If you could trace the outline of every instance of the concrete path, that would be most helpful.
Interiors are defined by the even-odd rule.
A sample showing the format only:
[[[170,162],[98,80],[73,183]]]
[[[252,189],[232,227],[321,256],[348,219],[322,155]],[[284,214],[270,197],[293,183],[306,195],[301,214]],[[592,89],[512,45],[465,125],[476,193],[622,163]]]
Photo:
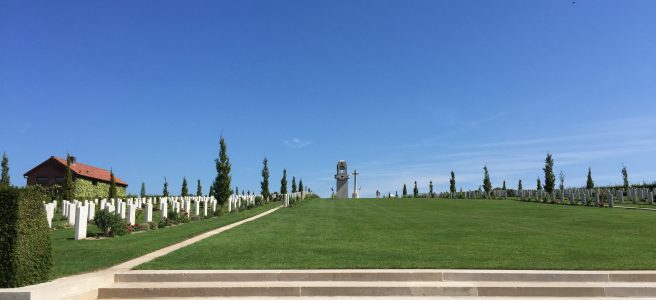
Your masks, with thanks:
[[[46,299],[50,300],[67,299],[96,299],[98,294],[98,289],[107,286],[114,284],[114,278],[116,273],[125,272],[141,264],[202,240],[272,213],[281,207],[277,207],[246,219],[209,231],[181,242],[158,250],[115,266],[99,271],[65,277],[59,278],[49,282],[18,288],[4,289],[0,289],[0,300],[37,300]]]

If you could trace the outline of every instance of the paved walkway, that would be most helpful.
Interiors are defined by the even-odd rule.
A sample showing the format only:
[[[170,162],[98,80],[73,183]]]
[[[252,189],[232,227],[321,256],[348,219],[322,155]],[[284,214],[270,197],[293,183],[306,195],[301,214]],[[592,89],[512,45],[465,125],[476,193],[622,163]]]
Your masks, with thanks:
[[[54,280],[49,282],[19,288],[7,289],[0,289],[0,300],[12,300],[53,299],[96,299],[98,288],[114,284],[114,274],[121,272],[125,272],[141,264],[167,254],[184,247],[251,221],[272,213],[280,208],[280,206],[254,216],[207,232],[173,245],[171,245],[145,255],[103,270],[60,278]]]

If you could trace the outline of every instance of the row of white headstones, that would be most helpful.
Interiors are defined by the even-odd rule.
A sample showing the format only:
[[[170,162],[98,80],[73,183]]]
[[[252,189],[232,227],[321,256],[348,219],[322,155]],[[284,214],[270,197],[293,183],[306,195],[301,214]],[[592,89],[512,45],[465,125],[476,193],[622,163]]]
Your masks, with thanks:
[[[624,189],[595,189],[569,188],[571,189],[558,190],[553,194],[548,196],[544,190],[536,191],[534,190],[520,191],[520,195],[522,199],[534,199],[538,200],[550,196],[552,201],[560,203],[564,203],[566,198],[572,202],[576,202],[580,201],[583,205],[587,205],[588,203],[594,201],[597,207],[603,199],[605,200],[609,207],[614,207],[617,200],[620,204],[625,204],[625,196],[630,203],[639,204],[644,201],[645,204],[654,205],[654,194],[656,194],[656,189],[652,190],[645,188],[630,188],[625,191]]]
[[[127,219],[129,225],[136,225],[136,213],[138,209],[144,209],[144,222],[153,222],[153,205],[158,205],[161,212],[161,218],[168,218],[169,206],[175,213],[186,212],[191,216],[193,204],[193,215],[206,217],[211,207],[211,213],[215,212],[217,208],[217,200],[212,196],[208,197],[202,196],[188,196],[186,197],[139,198],[119,199],[96,199],[92,201],[86,200],[82,201],[74,200],[73,201],[63,200],[61,204],[61,211],[63,216],[67,218],[68,225],[75,226],[74,236],[75,240],[85,239],[87,234],[87,223],[93,220],[95,215],[96,207],[98,204],[100,210],[105,210],[116,213],[123,219]],[[229,213],[236,210],[243,205],[255,205],[255,199],[260,195],[231,195],[228,200],[227,207]],[[51,229],[57,203],[56,200],[50,203],[44,203],[48,225]],[[284,194],[283,206],[289,207],[289,200],[293,197],[303,197],[303,193]]]
[[[593,201],[598,205],[603,199],[607,203],[609,207],[614,207],[617,200],[620,204],[625,204],[625,197],[629,201],[639,205],[643,202],[648,205],[654,205],[654,196],[656,193],[656,189],[651,190],[647,188],[630,188],[625,191],[624,189],[595,189],[573,188],[562,189],[555,190],[553,194],[549,194],[544,190],[519,190],[517,193],[521,200],[531,200],[540,201],[544,198],[561,204],[565,203],[565,199],[576,203],[581,202],[584,206]],[[486,195],[480,191],[464,191],[466,192],[448,193],[442,193],[441,196],[451,198],[470,198],[474,199],[481,198]],[[506,190],[495,190],[490,194],[494,198],[507,198],[508,194]]]

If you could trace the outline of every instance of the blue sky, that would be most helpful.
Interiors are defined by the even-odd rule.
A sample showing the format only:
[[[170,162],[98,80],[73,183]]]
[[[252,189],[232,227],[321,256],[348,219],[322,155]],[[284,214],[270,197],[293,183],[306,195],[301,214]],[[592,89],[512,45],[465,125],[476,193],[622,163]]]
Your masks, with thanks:
[[[583,185],[589,165],[598,184],[620,183],[622,163],[627,165],[631,182],[656,181],[656,1],[514,1],[1,1],[0,6],[0,150],[9,153],[12,183],[24,185],[23,173],[50,156],[75,155],[83,162],[112,170],[130,184],[128,192],[138,193],[142,181],[149,192],[160,193],[165,175],[172,191],[179,192],[183,175],[193,182],[200,177],[206,193],[214,174],[220,134],[225,135],[233,168],[233,183],[241,189],[259,190],[261,164],[265,154],[270,160],[272,188],[277,191],[283,168],[325,197],[329,195],[337,160],[347,159],[350,170],[357,169],[364,196],[372,196],[377,189],[389,193],[417,180],[423,192],[431,179],[437,191],[447,190],[449,171],[455,171],[459,188],[478,188],[482,180],[482,166],[487,163],[493,184],[499,187],[504,179],[514,188],[521,177],[526,188],[534,185],[548,150],[554,154],[556,172],[564,171],[567,186]]]

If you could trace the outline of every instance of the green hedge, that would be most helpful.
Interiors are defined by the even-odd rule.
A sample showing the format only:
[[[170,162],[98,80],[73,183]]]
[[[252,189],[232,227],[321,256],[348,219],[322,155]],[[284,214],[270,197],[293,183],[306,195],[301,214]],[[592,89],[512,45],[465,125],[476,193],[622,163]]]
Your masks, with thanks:
[[[52,254],[50,234],[47,224],[45,210],[43,206],[43,201],[49,201],[49,196],[39,189],[31,187],[25,188],[0,188],[0,288],[17,287],[34,284],[46,281],[50,278],[52,266]]]
[[[107,198],[109,194],[109,183],[98,182],[94,186],[93,182],[84,178],[78,177],[75,181],[75,196],[77,200],[81,200],[86,199],[90,200],[97,199]],[[126,189],[123,187],[117,186],[117,196],[120,198],[126,198]]]

